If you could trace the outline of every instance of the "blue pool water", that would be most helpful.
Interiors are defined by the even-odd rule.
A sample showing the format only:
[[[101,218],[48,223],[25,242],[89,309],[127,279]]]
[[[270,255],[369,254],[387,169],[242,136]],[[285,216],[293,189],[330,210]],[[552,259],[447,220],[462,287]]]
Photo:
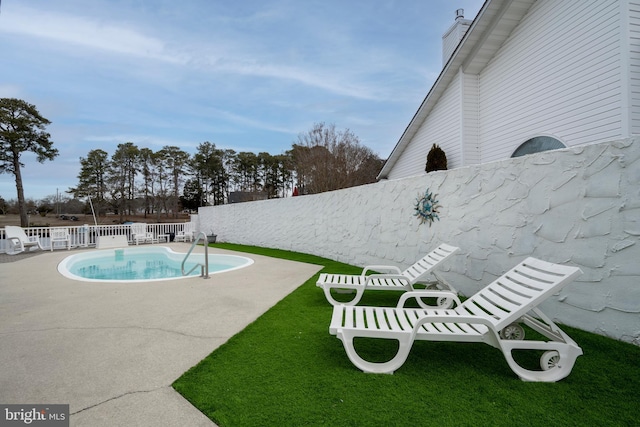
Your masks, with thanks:
[[[161,246],[150,247],[113,249],[87,252],[72,255],[64,259],[58,266],[58,271],[66,277],[76,280],[89,281],[151,281],[175,279],[200,275],[201,271],[199,266],[188,276],[182,276],[181,264],[186,254],[174,252],[169,248]],[[224,254],[209,254],[209,274],[219,273],[244,267],[254,263],[250,258]],[[196,254],[192,253],[185,264],[185,272],[189,272],[197,263],[204,264],[204,254]]]

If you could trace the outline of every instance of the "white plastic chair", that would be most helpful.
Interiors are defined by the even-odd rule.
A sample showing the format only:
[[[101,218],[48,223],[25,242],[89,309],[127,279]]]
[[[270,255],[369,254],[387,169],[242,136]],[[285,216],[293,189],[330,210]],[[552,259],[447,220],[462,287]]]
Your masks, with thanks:
[[[152,232],[147,231],[147,223],[132,223],[131,226],[131,233],[132,239],[135,243],[137,245],[142,242],[143,243],[153,243],[154,237]]]
[[[12,255],[26,251],[28,249],[37,248],[44,250],[40,240],[39,236],[28,237],[23,228],[16,226],[5,226],[5,234],[8,244],[7,253]]]
[[[174,239],[176,242],[180,241],[182,242],[193,241],[194,235],[194,227],[193,223],[189,222],[184,224],[182,230],[177,231]]]
[[[460,248],[444,244],[442,244],[402,272],[397,266],[370,265],[365,267],[360,275],[329,274],[325,273],[321,274],[316,284],[323,289],[327,300],[333,305],[356,305],[361,299],[366,289],[377,290],[414,291],[414,285],[422,278],[430,274],[435,275],[434,269],[457,252]],[[355,290],[355,296],[351,301],[345,302],[338,301],[331,295],[332,290],[347,290]],[[455,292],[453,288],[441,278],[436,277],[438,286],[444,287],[450,291]],[[449,306],[453,302],[445,297],[438,300],[438,306]],[[389,271],[389,273],[375,274],[367,274],[371,271]]]
[[[69,232],[67,228],[50,228],[49,232],[50,236],[50,250],[53,251],[56,243],[66,243],[67,250],[70,250],[71,246],[71,240]]]
[[[582,349],[551,320],[536,307],[582,273],[579,268],[550,263],[530,257],[462,303],[454,293],[449,295],[457,304],[456,308],[447,310],[415,308],[408,308],[404,306],[408,299],[439,295],[448,291],[416,291],[403,294],[396,307],[334,306],[330,329],[330,333],[337,336],[342,342],[348,357],[355,366],[365,372],[378,373],[392,373],[403,365],[415,340],[466,342],[482,342],[501,350],[510,368],[524,381],[557,381],[569,375],[578,356],[582,355]],[[354,348],[354,339],[359,337],[389,339],[398,340],[399,346],[396,356],[385,362],[370,362],[363,359]],[[541,352],[540,370],[527,369],[519,365],[512,356],[513,350],[532,350]],[[546,337],[548,341],[524,340],[524,330],[519,323],[520,321]]]

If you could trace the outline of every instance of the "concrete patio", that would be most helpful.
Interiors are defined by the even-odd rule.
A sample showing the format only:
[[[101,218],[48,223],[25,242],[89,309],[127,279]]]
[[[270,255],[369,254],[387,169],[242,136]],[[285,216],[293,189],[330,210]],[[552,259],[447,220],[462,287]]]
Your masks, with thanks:
[[[210,279],[194,278],[148,283],[92,283],[70,280],[59,274],[55,266],[74,251],[59,250],[17,256],[13,259],[3,254],[0,267],[0,402],[7,404],[70,404],[71,426],[210,426],[215,425],[171,388],[172,382],[316,273],[321,266],[251,255],[254,265],[235,271],[211,275]],[[189,244],[171,242],[170,247],[177,252],[187,252]],[[232,253],[211,248],[210,253]],[[203,252],[201,245],[195,251]]]

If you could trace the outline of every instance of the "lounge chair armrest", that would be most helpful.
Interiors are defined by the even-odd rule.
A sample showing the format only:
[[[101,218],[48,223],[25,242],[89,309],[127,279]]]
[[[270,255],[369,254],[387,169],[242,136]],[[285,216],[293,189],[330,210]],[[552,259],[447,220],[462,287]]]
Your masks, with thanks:
[[[369,266],[365,266],[361,274],[363,276],[364,276],[370,271],[389,271],[395,273],[399,275],[401,274],[401,270],[396,266],[382,265],[367,265]]]
[[[412,298],[442,298],[440,297],[450,298],[454,301],[456,306],[461,305],[461,302],[457,294],[453,292],[441,290],[418,290],[416,291],[411,291],[403,293],[400,298],[397,305],[399,309],[403,308],[406,301]]]

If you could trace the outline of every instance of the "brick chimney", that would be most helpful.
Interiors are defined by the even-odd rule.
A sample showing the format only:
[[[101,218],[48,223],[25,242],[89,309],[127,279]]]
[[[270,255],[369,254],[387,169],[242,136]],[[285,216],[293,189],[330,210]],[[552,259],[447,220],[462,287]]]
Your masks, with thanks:
[[[447,30],[443,36],[442,63],[443,67],[448,61],[456,48],[468,29],[472,22],[472,20],[464,19],[464,9],[456,9],[456,16],[454,24]]]

